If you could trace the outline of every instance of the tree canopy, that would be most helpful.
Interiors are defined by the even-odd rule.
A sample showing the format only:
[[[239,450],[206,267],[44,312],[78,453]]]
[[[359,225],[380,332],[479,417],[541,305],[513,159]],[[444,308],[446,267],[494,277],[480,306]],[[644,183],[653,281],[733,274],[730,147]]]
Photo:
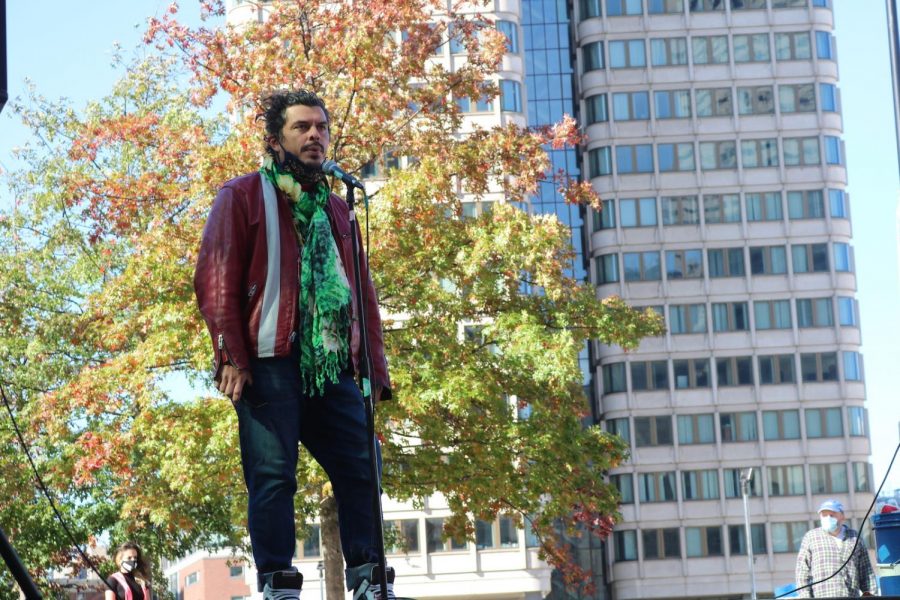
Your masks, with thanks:
[[[395,399],[378,405],[385,461],[384,488],[392,498],[418,500],[442,492],[455,514],[445,525],[447,535],[472,535],[472,517],[489,520],[501,513],[515,515],[542,540],[542,555],[575,585],[584,579],[555,534],[560,523],[608,535],[617,511],[617,494],[602,476],[625,457],[622,441],[591,425],[577,355],[588,339],[629,348],[661,330],[659,319],[614,297],[598,299],[592,287],[567,276],[573,258],[569,230],[553,217],[533,215],[522,208],[541,181],[553,181],[568,201],[600,208],[590,186],[553,172],[545,148],[581,144],[581,135],[571,117],[551,128],[529,129],[511,122],[481,128],[464,122],[460,99],[495,101],[506,40],[484,15],[422,0],[312,1],[260,3],[265,20],[225,26],[221,2],[201,2],[207,26],[192,28],[179,22],[177,6],[147,25],[147,52],[109,93],[79,109],[35,95],[12,104],[38,140],[20,152],[28,167],[8,179],[17,200],[0,218],[0,376],[44,476],[80,539],[91,544],[104,531],[114,542],[136,538],[156,560],[195,548],[244,545],[245,507],[234,412],[227,400],[171,383],[185,380],[201,391],[208,382],[211,348],[193,297],[192,274],[201,231],[216,190],[227,179],[259,168],[264,133],[256,118],[261,94],[280,87],[316,90],[330,106],[333,158],[353,171],[367,164],[393,165],[386,157],[403,157],[402,168],[386,168],[384,184],[368,199],[369,259],[385,317],[385,335]],[[45,570],[72,560],[72,551],[34,487],[21,452],[6,425],[0,449],[0,519],[27,564]],[[297,511],[305,518],[316,515],[323,475],[304,452]],[[465,52],[451,70],[432,58],[452,37]],[[464,216],[462,200],[497,201],[477,217]]]

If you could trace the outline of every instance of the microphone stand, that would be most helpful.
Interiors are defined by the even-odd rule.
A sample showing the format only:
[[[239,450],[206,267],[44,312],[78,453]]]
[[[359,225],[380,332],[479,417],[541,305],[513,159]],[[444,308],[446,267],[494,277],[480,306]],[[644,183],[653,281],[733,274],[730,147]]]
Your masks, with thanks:
[[[354,204],[355,186],[344,183],[347,190],[346,199],[349,209],[349,218],[351,230],[354,275],[356,283],[356,300],[359,313],[360,339],[359,384],[363,395],[367,420],[367,430],[371,477],[373,482],[372,503],[376,546],[378,551],[378,574],[383,598],[387,598],[387,572],[384,543],[383,526],[383,516],[380,489],[380,480],[376,450],[374,418],[374,401],[372,395],[371,375],[374,370],[368,341],[366,317],[366,298],[363,289],[364,284],[361,280],[361,261],[360,246],[361,230],[355,215]]]
[[[37,588],[13,547],[10,543],[1,527],[0,530],[0,554],[2,557],[22,592],[26,600],[42,600],[43,597]]]

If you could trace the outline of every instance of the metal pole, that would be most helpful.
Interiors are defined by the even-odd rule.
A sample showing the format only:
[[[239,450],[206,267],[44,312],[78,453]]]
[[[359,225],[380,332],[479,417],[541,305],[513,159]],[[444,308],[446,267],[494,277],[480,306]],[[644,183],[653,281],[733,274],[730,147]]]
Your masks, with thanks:
[[[0,554],[5,562],[19,587],[22,594],[26,600],[40,600],[43,598],[15,550],[8,540],[2,529],[0,529]]]
[[[8,99],[8,71],[7,48],[6,6],[6,0],[0,0],[0,111],[1,113]]]
[[[742,471],[741,478],[743,501],[745,525],[745,541],[747,548],[748,563],[751,586],[751,600],[757,600],[756,584],[755,579],[753,550],[748,505],[749,486],[752,479],[753,469],[752,467]]]
[[[320,600],[324,600],[324,572],[325,568],[324,565],[324,561],[319,561],[317,567],[319,573],[320,579]]]

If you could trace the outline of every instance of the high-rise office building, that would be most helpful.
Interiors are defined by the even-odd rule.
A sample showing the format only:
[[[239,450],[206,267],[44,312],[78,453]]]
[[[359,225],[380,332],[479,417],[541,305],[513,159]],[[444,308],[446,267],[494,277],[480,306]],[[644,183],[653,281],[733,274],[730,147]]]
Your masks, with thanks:
[[[792,582],[796,551],[822,500],[835,495],[850,507],[848,516],[857,526],[872,498],[856,286],[853,261],[832,10],[827,0],[605,0],[584,0],[578,7],[577,39],[583,119],[590,140],[586,150],[587,174],[604,200],[604,210],[591,219],[592,278],[601,295],[620,294],[633,305],[651,307],[665,317],[668,333],[627,354],[617,348],[597,347],[597,399],[604,426],[628,439],[633,457],[610,475],[622,494],[622,519],[609,546],[609,589],[614,598],[721,596],[749,591],[748,544],[753,548],[757,588],[767,592]],[[750,541],[745,539],[740,474],[751,466]]]
[[[590,180],[603,200],[603,212],[593,213],[565,204],[551,184],[541,187],[525,209],[555,215],[572,228],[576,255],[571,274],[597,287],[598,295],[620,294],[634,306],[653,308],[664,317],[668,332],[630,353],[597,344],[581,354],[595,421],[629,441],[632,458],[609,474],[622,495],[621,521],[605,546],[587,538],[576,545],[578,561],[595,572],[596,598],[718,598],[750,593],[748,545],[753,549],[756,587],[763,594],[792,582],[796,551],[823,498],[838,497],[848,507],[848,520],[857,527],[872,498],[870,456],[846,173],[831,0],[497,0],[472,12],[488,12],[509,40],[509,51],[497,76],[502,96],[494,103],[468,103],[470,124],[546,124],[575,113],[589,139],[583,148],[551,151],[553,167]],[[513,598],[564,597],[527,535],[504,520],[477,524],[478,541],[464,545],[440,540],[440,522],[450,511],[440,498],[432,498],[423,512],[386,500],[385,514],[408,540],[407,552],[392,556],[404,595],[452,598]],[[312,539],[299,548],[298,564],[313,582],[319,545]],[[751,540],[745,538],[741,474],[752,468],[748,500]],[[264,18],[263,11],[231,1],[230,19]],[[454,47],[449,42],[431,58],[453,69]],[[484,209],[480,202],[469,204],[467,215]]]

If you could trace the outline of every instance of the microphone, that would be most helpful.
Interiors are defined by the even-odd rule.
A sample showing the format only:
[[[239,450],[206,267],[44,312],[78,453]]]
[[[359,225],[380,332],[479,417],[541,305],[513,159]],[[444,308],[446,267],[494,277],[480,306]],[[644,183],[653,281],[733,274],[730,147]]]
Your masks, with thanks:
[[[364,185],[357,179],[345,171],[333,160],[325,160],[321,167],[323,172],[334,176],[342,180],[346,185],[358,188],[359,189],[364,189]]]

